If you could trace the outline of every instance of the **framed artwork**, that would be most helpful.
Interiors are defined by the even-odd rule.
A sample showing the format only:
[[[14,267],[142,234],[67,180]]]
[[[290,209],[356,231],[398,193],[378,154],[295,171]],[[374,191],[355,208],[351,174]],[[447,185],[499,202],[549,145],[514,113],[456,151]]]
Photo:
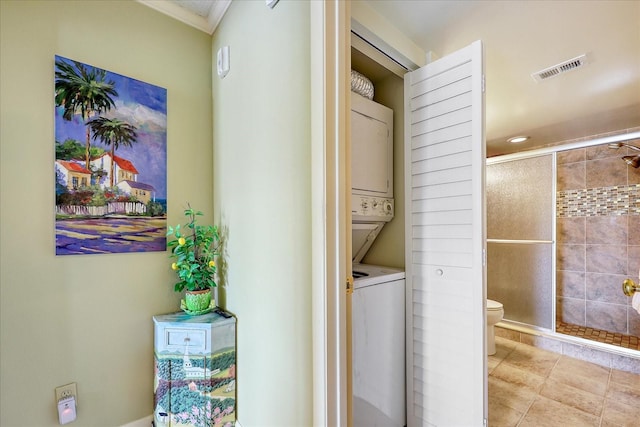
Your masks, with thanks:
[[[166,89],[56,55],[55,60],[55,209],[56,255],[74,255],[158,251],[166,251],[166,235],[167,95]]]

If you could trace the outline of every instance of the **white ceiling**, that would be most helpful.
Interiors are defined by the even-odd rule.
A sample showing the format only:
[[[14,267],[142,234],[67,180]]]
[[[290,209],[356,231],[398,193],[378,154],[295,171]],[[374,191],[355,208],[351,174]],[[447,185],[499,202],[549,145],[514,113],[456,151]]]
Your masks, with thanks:
[[[442,57],[479,39],[484,42],[486,69],[486,125],[487,151],[489,155],[524,150],[551,143],[640,126],[640,1],[591,0],[583,1],[512,0],[508,1],[450,0],[368,0],[367,4],[385,18],[421,48]],[[214,25],[205,31],[212,33],[231,0],[139,0],[145,3],[173,3],[199,17]],[[530,74],[581,55],[588,54],[588,65],[537,83]],[[525,134],[531,138],[524,144],[513,145],[505,142],[508,137]]]
[[[461,48],[478,39],[483,41],[485,48],[486,80],[486,133],[488,154],[506,153],[571,139],[640,126],[640,1],[476,1],[428,1],[379,0],[366,2],[424,50],[442,56]],[[586,53],[590,61],[588,65],[537,83],[530,74]],[[520,134],[531,136],[530,141],[519,145],[507,144],[505,139]]]

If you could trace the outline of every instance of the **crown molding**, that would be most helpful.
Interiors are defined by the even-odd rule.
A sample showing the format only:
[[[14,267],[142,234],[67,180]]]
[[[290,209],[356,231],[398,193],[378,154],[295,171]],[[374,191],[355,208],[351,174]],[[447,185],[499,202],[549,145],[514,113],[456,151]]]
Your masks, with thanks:
[[[207,17],[200,16],[177,4],[177,2],[169,0],[135,0],[140,3],[193,27],[210,35],[214,32],[232,1],[233,0],[211,0],[213,4]]]

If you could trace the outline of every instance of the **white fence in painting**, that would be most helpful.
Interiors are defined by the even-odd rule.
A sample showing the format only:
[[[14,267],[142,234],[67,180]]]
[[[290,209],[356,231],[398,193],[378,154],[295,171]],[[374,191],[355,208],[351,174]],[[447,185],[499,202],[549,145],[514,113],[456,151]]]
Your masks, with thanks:
[[[146,214],[146,205],[140,202],[113,202],[108,204],[105,206],[94,206],[72,205],[56,205],[56,214],[67,215],[96,216],[103,216],[111,214]]]

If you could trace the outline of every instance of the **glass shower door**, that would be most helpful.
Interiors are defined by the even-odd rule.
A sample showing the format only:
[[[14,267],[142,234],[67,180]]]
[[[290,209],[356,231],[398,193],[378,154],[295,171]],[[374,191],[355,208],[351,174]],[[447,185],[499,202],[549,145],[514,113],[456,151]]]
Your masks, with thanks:
[[[554,167],[554,154],[492,163],[489,160],[486,171],[487,211],[487,297],[504,304],[504,319],[552,330],[554,317],[554,285],[555,279],[554,234],[554,196],[555,192]]]

